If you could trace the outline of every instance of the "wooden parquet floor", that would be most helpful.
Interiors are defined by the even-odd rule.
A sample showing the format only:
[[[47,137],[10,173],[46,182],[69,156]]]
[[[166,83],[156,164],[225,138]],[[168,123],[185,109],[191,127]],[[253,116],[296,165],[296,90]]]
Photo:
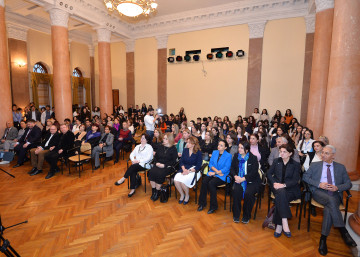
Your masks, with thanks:
[[[45,174],[30,177],[27,172],[31,169],[29,163],[17,169],[10,168],[14,165],[1,166],[16,176],[15,180],[0,171],[0,209],[3,225],[8,226],[28,219],[28,223],[6,230],[4,235],[21,256],[39,256],[43,257],[62,256],[214,256],[319,256],[317,249],[321,228],[322,212],[319,208],[317,217],[312,217],[310,233],[306,231],[306,220],[302,220],[301,231],[297,230],[298,219],[293,218],[290,222],[293,237],[289,239],[283,236],[275,240],[272,230],[260,228],[267,211],[267,199],[264,198],[256,220],[252,220],[247,225],[234,223],[229,209],[223,211],[224,190],[218,192],[219,211],[209,216],[205,210],[199,213],[194,202],[194,192],[191,191],[191,201],[187,206],[179,205],[173,194],[168,203],[154,202],[150,200],[151,191],[145,193],[142,185],[131,199],[127,197],[128,191],[126,183],[118,187],[113,183],[125,173],[126,162],[122,161],[114,166],[108,162],[105,168],[91,173],[88,165],[80,178],[74,171],[69,176],[67,171],[49,180],[44,180]],[[351,256],[351,251],[343,242],[338,231],[333,228],[328,239],[329,256]],[[350,202],[350,211],[354,211],[360,199],[360,193],[352,191],[353,197]],[[295,217],[295,207],[293,213]]]

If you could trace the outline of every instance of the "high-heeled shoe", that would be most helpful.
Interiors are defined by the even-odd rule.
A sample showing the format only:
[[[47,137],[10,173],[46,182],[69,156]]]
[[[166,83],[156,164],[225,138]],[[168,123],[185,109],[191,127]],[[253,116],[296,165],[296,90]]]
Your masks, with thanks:
[[[189,198],[186,202],[185,199],[184,197],[183,205],[185,205],[189,203],[190,197]]]
[[[277,233],[275,230],[274,235],[275,236],[273,237],[278,238],[280,237],[282,233]]]
[[[117,180],[115,183],[116,186],[118,186],[124,183],[125,182],[125,178],[120,184]]]
[[[179,200],[178,203],[181,204],[185,201],[183,200]]]
[[[136,191],[134,189],[133,193],[129,193],[128,196],[129,198],[133,196],[134,195]]]
[[[284,235],[288,238],[292,237],[291,236],[291,232],[290,231],[288,232],[283,231]]]

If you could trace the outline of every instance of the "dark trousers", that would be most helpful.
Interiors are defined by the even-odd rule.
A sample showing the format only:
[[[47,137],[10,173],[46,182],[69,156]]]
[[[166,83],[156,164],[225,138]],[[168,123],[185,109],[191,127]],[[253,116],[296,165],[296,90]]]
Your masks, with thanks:
[[[273,221],[275,225],[282,225],[282,219],[285,218],[290,219],[292,216],[291,210],[289,204],[290,202],[299,198],[293,192],[288,190],[285,188],[275,190],[274,188],[273,190],[275,198],[275,209]]]
[[[344,227],[345,225],[343,220],[342,215],[339,209],[340,201],[340,197],[338,192],[334,192],[333,195],[329,195],[327,191],[322,189],[316,189],[313,194],[313,199],[324,206],[323,214],[322,231],[321,235],[327,236],[329,235],[332,225],[334,225],[334,227]]]
[[[245,192],[244,197],[243,214],[243,218],[247,220],[250,220],[251,216],[251,212],[255,202],[255,195],[258,191],[260,186],[256,183],[248,183]],[[234,183],[233,190],[233,217],[237,219],[239,219],[241,212],[241,202],[243,198],[243,187],[240,185],[242,184]]]
[[[225,182],[217,177],[209,176],[205,176],[202,181],[202,183],[199,198],[199,205],[205,207],[207,204],[207,193],[209,190],[210,194],[210,209],[216,209],[218,208],[217,197],[217,186],[219,186],[225,184]]]
[[[52,151],[48,152],[45,156],[45,160],[50,164],[50,172],[54,172],[60,168],[57,167],[57,163],[60,156],[57,151]]]
[[[116,155],[116,161],[120,160],[119,159],[120,151],[123,147],[124,145],[124,141],[122,141],[116,140],[114,143],[114,147]]]
[[[19,164],[23,164],[24,163],[27,151],[33,148],[35,148],[37,147],[36,144],[31,144],[29,145],[25,148],[23,148],[24,143],[19,143],[14,149],[17,154],[18,154],[18,159],[17,163]]]
[[[135,189],[136,185],[136,176],[139,171],[143,171],[146,170],[145,168],[138,164],[134,164],[130,166],[125,173],[124,178],[130,178],[130,189]],[[146,184],[146,181],[145,182]]]

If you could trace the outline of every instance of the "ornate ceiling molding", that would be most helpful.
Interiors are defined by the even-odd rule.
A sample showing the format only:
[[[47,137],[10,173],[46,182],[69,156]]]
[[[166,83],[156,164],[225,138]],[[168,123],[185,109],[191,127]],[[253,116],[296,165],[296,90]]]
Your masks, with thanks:
[[[11,23],[7,23],[7,28],[8,38],[11,38],[16,39],[22,41],[27,41],[27,36],[28,28],[20,26],[16,24]]]
[[[103,1],[95,0],[28,0],[38,5],[48,8],[56,8],[68,13],[72,18],[91,26],[95,29],[100,27],[105,28],[112,32],[113,37],[112,41],[134,40],[139,38],[156,37],[166,35],[229,26],[244,24],[252,24],[250,30],[251,37],[260,37],[263,32],[260,24],[265,21],[270,20],[299,17],[305,17],[309,15],[309,4],[311,0],[243,0],[228,4],[167,15],[156,17],[135,24],[123,22],[116,14],[110,15],[104,6]],[[81,40],[87,44],[92,44],[91,35],[81,30],[73,30],[69,32],[69,37],[76,41]],[[29,24],[28,27],[45,32],[51,30],[47,20],[44,24],[37,23],[34,27],[31,23],[18,23],[21,24]],[[17,18],[17,20],[32,20],[26,17]],[[14,17],[19,14],[11,13],[8,16]]]
[[[126,52],[134,52],[135,50],[135,40],[125,40],[123,41],[126,47]]]
[[[168,35],[162,35],[160,36],[156,36],[156,38],[158,45],[158,49],[162,49],[167,48],[168,39]]]
[[[55,26],[68,27],[69,13],[61,9],[56,8],[52,8],[48,10],[48,11],[50,15],[51,26]]]
[[[316,11],[317,13],[322,11],[325,10],[329,9],[334,8],[334,0],[315,0],[316,6]]]
[[[109,42],[110,44],[111,38],[111,31],[106,28],[98,28],[97,31],[97,41],[100,42]]]
[[[314,33],[315,31],[315,15],[309,15],[305,17],[306,27],[306,33]]]
[[[248,24],[249,28],[249,37],[252,38],[263,38],[264,34],[265,27],[266,23],[266,21],[261,21],[263,22],[253,23]]]

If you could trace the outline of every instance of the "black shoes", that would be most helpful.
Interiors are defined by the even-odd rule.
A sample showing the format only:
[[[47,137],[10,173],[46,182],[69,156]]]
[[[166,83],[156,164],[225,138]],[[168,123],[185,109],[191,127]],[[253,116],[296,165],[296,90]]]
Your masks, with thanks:
[[[129,193],[128,196],[129,198],[133,196],[134,195],[136,191],[132,192],[134,193]]]
[[[200,212],[201,211],[204,209],[204,206],[199,205],[198,209],[196,210]]]
[[[154,188],[152,188],[152,194],[150,198],[152,201],[155,194],[156,190],[155,188]]]
[[[94,166],[94,171],[99,169],[101,167],[99,166],[95,167]]]
[[[12,167],[15,168],[19,167],[23,165],[22,162],[20,165],[19,163],[14,166]]]
[[[327,255],[328,249],[327,251],[327,247],[326,240],[321,238],[320,239],[319,246],[318,250],[321,256],[322,255],[324,256]]]
[[[208,214],[212,214],[217,210],[215,209],[209,209],[207,213]]]
[[[37,170],[36,168],[36,171],[29,175],[32,176],[37,175],[43,172],[42,170]]]
[[[35,167],[33,168],[32,169],[32,170],[27,173],[30,175],[36,171],[37,171],[37,168]]]
[[[119,183],[117,180],[115,183],[115,185],[118,186],[124,183],[125,181],[124,179],[123,182]]]
[[[342,233],[341,234],[343,239],[346,245],[353,247],[356,247],[357,245],[348,232],[347,231]]]
[[[155,201],[157,201],[159,199],[160,195],[160,190],[155,189],[155,193],[152,200]]]
[[[242,218],[241,222],[245,224],[248,224],[249,223],[249,219],[243,218]]]
[[[240,223],[239,218],[233,218],[233,222],[235,223],[239,223],[239,221]]]
[[[50,171],[45,178],[45,179],[49,179],[53,177],[55,174],[55,172]]]

